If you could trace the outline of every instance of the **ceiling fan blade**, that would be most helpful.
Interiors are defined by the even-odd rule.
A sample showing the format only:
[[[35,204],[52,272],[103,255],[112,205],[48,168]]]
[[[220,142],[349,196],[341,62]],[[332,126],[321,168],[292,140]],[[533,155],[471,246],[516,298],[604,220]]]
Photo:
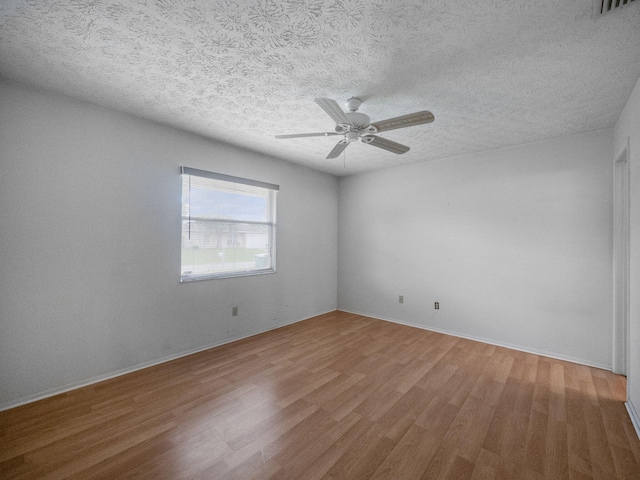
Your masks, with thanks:
[[[366,133],[376,133],[401,128],[434,122],[435,117],[430,111],[421,111],[414,113],[379,121],[373,122],[365,128]]]
[[[279,135],[275,135],[275,138],[279,139],[296,138],[312,137],[327,136],[341,135],[340,133],[334,132],[320,132],[318,133],[309,133],[291,134]]]
[[[348,124],[350,123],[345,114],[336,101],[331,99],[325,98],[316,98],[315,101],[334,121],[337,124]]]
[[[367,135],[362,137],[361,138],[362,142],[391,152],[397,154],[401,154],[405,153],[410,150],[410,147],[392,141],[385,138],[379,137],[372,135]]]
[[[326,159],[331,159],[336,158],[346,149],[349,144],[350,143],[345,140],[340,140],[335,146],[327,156]]]

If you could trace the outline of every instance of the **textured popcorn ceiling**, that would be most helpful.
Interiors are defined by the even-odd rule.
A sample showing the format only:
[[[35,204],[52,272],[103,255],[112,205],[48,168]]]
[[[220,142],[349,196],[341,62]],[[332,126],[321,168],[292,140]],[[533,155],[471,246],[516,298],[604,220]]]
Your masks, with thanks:
[[[640,2],[594,19],[592,0],[190,0],[5,0],[0,3],[0,75],[269,154],[338,175],[443,158],[610,127],[614,125],[640,73]],[[362,143],[352,144],[338,159],[324,160],[339,137],[277,140],[274,134],[331,131],[334,123],[312,100],[320,96],[336,99],[341,105],[352,95],[365,100],[360,111],[377,120],[425,109],[435,113],[435,123],[379,134],[412,147],[408,153],[400,156]]]

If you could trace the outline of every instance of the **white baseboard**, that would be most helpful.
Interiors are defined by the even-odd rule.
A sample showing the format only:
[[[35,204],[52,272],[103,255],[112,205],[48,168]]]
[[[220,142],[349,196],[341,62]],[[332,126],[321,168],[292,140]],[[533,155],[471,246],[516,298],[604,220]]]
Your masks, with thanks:
[[[347,310],[338,307],[338,310],[348,313],[359,315],[408,326],[471,340],[502,347],[555,359],[611,371],[612,365],[599,364],[595,362],[588,361],[584,359],[567,356],[551,352],[529,348],[511,344],[499,342],[489,339],[463,334],[456,332],[413,323],[390,318],[384,318],[367,313]]]
[[[626,401],[625,406],[628,412],[635,430],[638,437],[640,440],[640,417],[637,412],[633,404],[630,400]]]
[[[90,378],[86,380],[69,384],[63,386],[50,389],[43,392],[25,397],[0,405],[0,411],[8,410],[23,405],[54,396],[107,380],[137,371],[184,357],[250,337],[309,319],[335,311],[335,308],[312,316],[296,320],[272,327],[255,331],[245,335],[228,339],[223,341],[202,346],[175,354],[121,369],[110,373]]]

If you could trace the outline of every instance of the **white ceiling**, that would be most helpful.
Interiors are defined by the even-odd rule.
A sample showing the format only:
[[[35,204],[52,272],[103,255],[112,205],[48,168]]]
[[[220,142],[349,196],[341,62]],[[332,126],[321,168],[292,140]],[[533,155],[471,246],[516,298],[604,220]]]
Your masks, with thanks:
[[[593,0],[123,0],[3,0],[0,4],[0,75],[285,159],[340,176],[374,169],[426,161],[613,127],[640,74],[640,1],[611,14],[593,16]],[[335,125],[313,100],[316,96],[336,99],[341,105],[352,95],[365,101],[359,110],[377,120],[427,109],[435,115],[434,123],[379,134],[412,148],[402,156],[360,143],[351,145],[338,159],[325,160],[337,137],[277,140],[275,134],[332,131]]]

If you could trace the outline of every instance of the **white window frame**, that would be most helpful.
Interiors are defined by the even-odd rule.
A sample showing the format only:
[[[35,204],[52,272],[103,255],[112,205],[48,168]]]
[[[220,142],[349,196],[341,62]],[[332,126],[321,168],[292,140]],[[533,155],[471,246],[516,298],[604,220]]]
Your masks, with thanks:
[[[181,254],[181,271],[180,282],[190,282],[202,280],[248,276],[275,273],[276,269],[276,202],[279,186],[264,182],[182,166],[180,171],[182,183]],[[232,262],[233,270],[198,272],[186,269],[183,257],[185,249],[185,221],[188,228],[196,222],[200,222],[243,225],[248,226],[263,225],[267,227],[267,246],[264,260],[267,265],[262,265],[262,259],[256,257],[253,265],[249,262]],[[250,196],[256,195],[267,199],[266,221],[256,221],[230,217],[216,218],[193,215],[191,208],[191,177],[199,177],[197,181],[207,183],[207,179],[211,180],[208,187],[215,191],[226,192],[232,190],[236,193],[243,194]]]

